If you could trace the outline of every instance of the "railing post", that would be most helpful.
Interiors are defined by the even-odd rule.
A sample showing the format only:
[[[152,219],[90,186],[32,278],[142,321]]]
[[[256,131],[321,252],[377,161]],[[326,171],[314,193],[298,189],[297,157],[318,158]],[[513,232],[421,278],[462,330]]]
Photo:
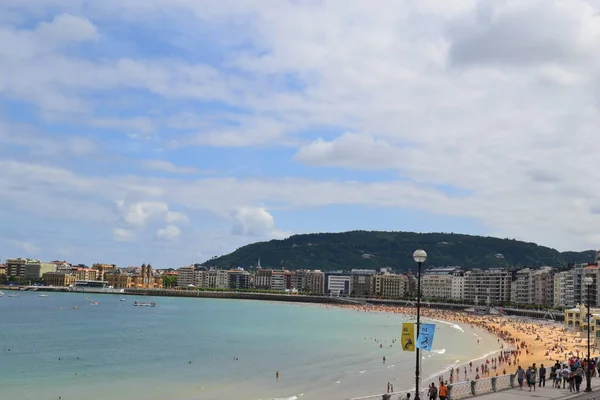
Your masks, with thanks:
[[[471,383],[471,392],[473,396],[476,396],[476,385],[477,381],[476,380],[472,380]]]
[[[452,399],[452,390],[453,386],[452,384],[447,386],[448,390],[448,399]]]
[[[512,374],[510,376],[510,384],[511,388],[515,388],[515,376],[516,375]]]
[[[492,389],[494,392],[497,392],[497,379],[496,377],[492,377],[491,379],[491,383]]]

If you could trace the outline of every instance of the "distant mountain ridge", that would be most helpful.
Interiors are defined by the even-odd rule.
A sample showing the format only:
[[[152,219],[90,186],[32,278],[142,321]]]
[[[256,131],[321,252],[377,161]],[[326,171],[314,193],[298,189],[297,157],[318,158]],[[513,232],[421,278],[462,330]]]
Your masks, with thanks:
[[[254,243],[244,246],[229,254],[207,260],[202,265],[220,267],[255,267],[259,258],[263,268],[308,269],[335,270],[341,269],[390,267],[396,270],[406,271],[415,267],[411,256],[414,250],[422,248],[427,251],[428,257],[425,267],[430,268],[434,266],[460,266],[464,268],[521,267],[555,266],[559,267],[574,263],[582,263],[595,261],[595,250],[579,252],[560,252],[551,248],[517,240],[450,233],[426,233],[371,231],[351,231],[339,233],[322,233],[294,235],[286,239]]]

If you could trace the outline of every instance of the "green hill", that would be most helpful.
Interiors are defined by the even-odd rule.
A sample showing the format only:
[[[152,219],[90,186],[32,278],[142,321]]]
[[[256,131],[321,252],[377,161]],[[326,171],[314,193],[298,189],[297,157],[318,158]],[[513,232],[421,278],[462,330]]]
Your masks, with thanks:
[[[415,267],[411,255],[415,249],[422,248],[428,252],[426,267],[439,266],[461,266],[465,268],[482,267],[482,268],[519,266],[565,266],[569,263],[578,263],[594,261],[595,251],[561,253],[554,249],[516,240],[449,233],[424,233],[368,231],[352,231],[340,233],[324,233],[295,235],[283,240],[274,240],[246,245],[229,254],[208,260],[202,265],[221,267],[246,267],[255,266],[259,257],[264,268],[309,269],[334,270],[341,269],[390,267],[396,270],[407,270]]]

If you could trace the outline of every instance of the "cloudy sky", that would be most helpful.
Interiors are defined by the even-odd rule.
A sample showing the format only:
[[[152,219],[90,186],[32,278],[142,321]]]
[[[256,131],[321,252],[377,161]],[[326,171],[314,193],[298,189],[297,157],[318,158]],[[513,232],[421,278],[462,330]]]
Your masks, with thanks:
[[[130,265],[150,261],[157,267],[177,267],[227,253],[244,244],[299,233],[360,229],[458,232],[524,239],[564,250],[600,248],[600,1],[350,0],[327,1],[313,0],[2,0],[0,10],[0,258],[23,257]]]

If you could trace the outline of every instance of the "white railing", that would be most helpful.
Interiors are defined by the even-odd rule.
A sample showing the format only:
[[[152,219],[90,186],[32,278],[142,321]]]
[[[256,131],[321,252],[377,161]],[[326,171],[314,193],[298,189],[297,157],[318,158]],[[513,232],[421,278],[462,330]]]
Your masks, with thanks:
[[[473,396],[472,391],[472,385],[471,381],[467,381],[458,383],[449,385],[449,398],[453,400],[457,399],[461,399]]]
[[[477,396],[478,395],[490,393],[495,391],[492,383],[494,378],[483,378],[485,379],[480,379],[475,381],[475,383],[473,387],[473,394]]]
[[[513,387],[514,378],[509,375],[503,375],[505,376],[500,376],[496,378],[496,382],[495,391],[500,391],[510,389]]]
[[[457,400],[476,396],[488,393],[503,391],[512,388],[514,383],[514,376],[508,375],[486,378],[470,381],[456,383],[448,386],[449,391],[448,396],[448,400]],[[414,390],[412,391],[407,391],[395,392],[387,394],[379,394],[349,399],[350,400],[405,400],[407,393],[411,393],[414,399]],[[421,392],[421,399],[428,398],[426,389]]]
[[[414,397],[414,390],[409,390],[405,391],[402,391],[390,393],[385,393],[349,399],[350,400],[405,400],[408,393],[412,394],[411,395],[411,399],[415,398]],[[420,395],[421,399],[428,398],[426,391],[420,391]]]

